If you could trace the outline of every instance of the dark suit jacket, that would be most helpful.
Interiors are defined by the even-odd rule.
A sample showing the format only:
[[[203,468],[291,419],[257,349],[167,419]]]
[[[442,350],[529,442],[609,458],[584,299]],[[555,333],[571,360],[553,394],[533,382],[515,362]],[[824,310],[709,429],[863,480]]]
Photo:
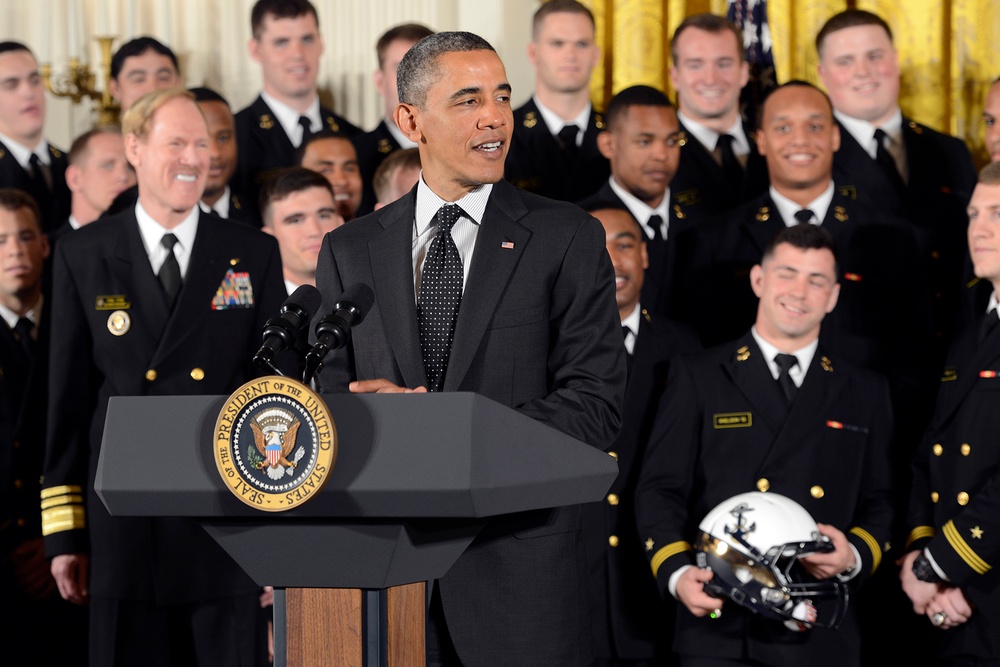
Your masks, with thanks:
[[[143,599],[163,604],[199,601],[254,592],[259,589],[193,520],[174,518],[111,517],[93,489],[108,401],[111,396],[146,395],[229,394],[256,374],[250,366],[266,319],[276,314],[285,298],[278,247],[275,239],[243,225],[202,213],[184,283],[172,313],[168,309],[159,283],[149,264],[133,211],[97,221],[60,240],[55,256],[49,422],[44,488],[71,511],[71,521],[46,537],[47,554],[91,552],[90,591],[95,596],[114,599]],[[254,302],[243,307],[213,308],[213,299],[231,271],[230,280],[249,277]],[[108,321],[115,309],[127,313],[132,323],[122,335],[112,335]]]
[[[236,190],[245,194],[249,199],[243,203],[257,215],[258,204],[256,200],[261,184],[278,170],[295,164],[296,149],[262,97],[258,96],[253,103],[235,114],[235,122],[238,152],[238,166],[233,180]],[[320,112],[325,128],[350,138],[361,134],[361,130],[329,109],[321,106]]]
[[[711,152],[714,147],[707,147],[700,143],[681,122],[680,129],[688,135],[681,149],[679,166],[671,182],[672,195],[676,201],[683,204],[693,218],[701,220],[722,214],[765,193],[768,186],[768,173],[765,160],[757,151],[753,128],[748,125],[743,126],[751,148],[744,171],[744,175],[740,188],[735,190],[728,188],[722,168],[715,160]]]
[[[476,392],[597,447],[606,448],[618,433],[626,367],[614,291],[613,273],[600,224],[577,208],[520,191],[502,181],[494,185],[478,234],[458,318],[443,390]],[[466,666],[496,664],[499,659],[517,665],[587,664],[591,658],[586,567],[582,543],[579,506],[528,512],[492,520],[439,584],[445,617],[459,657]],[[410,194],[370,215],[342,226],[325,237],[317,268],[317,284],[324,296],[324,313],[337,301],[345,286],[362,282],[375,292],[375,303],[362,323],[354,329],[349,353],[330,358],[325,367],[324,386],[343,389],[350,379],[386,378],[408,388],[427,384],[418,335],[411,252],[416,188]]]
[[[0,187],[13,188],[25,191],[34,198],[40,209],[42,230],[46,232],[54,228],[68,217],[70,213],[71,194],[65,180],[65,172],[68,164],[66,155],[56,147],[49,145],[50,165],[53,187],[52,192],[42,191],[35,187],[28,171],[23,168],[5,145],[0,142]]]
[[[589,196],[598,190],[610,175],[610,164],[597,148],[597,135],[606,128],[602,115],[593,109],[575,160],[570,160],[561,152],[556,138],[549,131],[532,98],[527,103],[514,111],[514,125],[509,152],[505,164],[505,179],[517,187],[538,194],[560,200],[574,202]]]
[[[364,189],[357,216],[365,215],[373,211],[376,203],[376,196],[373,186],[373,179],[376,171],[388,154],[401,148],[387,127],[387,122],[384,118],[372,131],[354,136],[352,140],[356,151]]]
[[[834,179],[840,191],[875,210],[904,218],[916,228],[922,258],[926,258],[924,270],[934,305],[932,315],[936,330],[935,363],[939,365],[957,329],[959,302],[963,281],[963,269],[968,251],[965,231],[968,223],[966,208],[977,179],[976,172],[970,152],[962,140],[941,133],[904,117],[902,136],[907,156],[908,182],[901,193],[885,173],[846,129],[840,126],[841,144],[834,157]]]
[[[696,225],[688,216],[687,208],[676,201],[671,188],[671,200],[668,206],[669,213],[667,241],[656,246],[647,239],[649,265],[646,271],[640,300],[651,313],[670,313],[671,301],[674,297],[674,284],[678,277],[675,271],[678,254],[688,247],[690,232]],[[594,211],[603,208],[618,208],[629,210],[626,204],[612,189],[609,180],[605,180],[600,189],[590,196],[578,202],[579,206],[587,211]]]
[[[850,584],[858,587],[881,563],[892,519],[888,449],[892,432],[891,411],[886,384],[879,376],[856,368],[818,349],[790,408],[786,409],[780,391],[753,337],[748,333],[739,340],[692,357],[675,359],[643,464],[636,495],[640,539],[649,539],[647,553],[663,598],[669,601],[668,580],[678,568],[695,563],[691,547],[698,535],[698,525],[707,512],[736,493],[765,489],[799,502],[817,522],[828,523],[843,531],[861,556],[860,571]],[[859,663],[860,638],[853,606],[839,631],[814,628],[804,633],[791,632],[779,623],[761,619],[728,601],[721,619],[696,618],[679,604],[675,649],[679,654],[732,659],[748,658],[769,665],[847,665]],[[718,416],[746,415],[743,428],[720,428]]]
[[[634,495],[643,457],[660,398],[665,388],[670,360],[682,353],[690,353],[699,349],[696,337],[688,329],[661,317],[654,317],[644,309],[632,357],[623,410],[623,426],[610,451],[618,460],[619,474],[605,500],[584,505],[584,526],[593,600],[592,631],[599,659],[663,660],[670,655],[673,619],[673,605],[664,605],[649,573],[646,554],[636,529]],[[616,538],[615,545],[608,540]]]
[[[941,656],[969,655],[994,660],[1000,658],[1000,574],[996,566],[1000,558],[1000,448],[996,435],[1000,430],[1000,412],[997,399],[1000,394],[1000,326],[996,326],[983,343],[978,342],[979,324],[986,315],[980,315],[979,321],[958,336],[947,357],[933,419],[914,461],[914,480],[909,512],[910,537],[907,548],[928,548],[935,560],[954,585],[959,586],[975,609],[969,621],[944,632],[934,632]]]

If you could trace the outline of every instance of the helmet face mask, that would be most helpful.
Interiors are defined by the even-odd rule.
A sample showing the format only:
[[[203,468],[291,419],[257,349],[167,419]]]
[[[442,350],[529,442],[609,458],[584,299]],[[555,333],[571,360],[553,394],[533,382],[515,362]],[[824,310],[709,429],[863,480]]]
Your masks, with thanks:
[[[837,628],[846,614],[849,596],[846,584],[835,580],[818,580],[809,575],[799,559],[810,554],[833,551],[833,545],[820,534],[815,522],[801,506],[789,499],[774,493],[751,492],[736,496],[722,503],[706,515],[700,526],[701,533],[694,546],[700,567],[710,567],[715,575],[706,586],[706,591],[721,598],[727,598],[762,617],[783,622],[792,631],[803,631],[813,627]]]

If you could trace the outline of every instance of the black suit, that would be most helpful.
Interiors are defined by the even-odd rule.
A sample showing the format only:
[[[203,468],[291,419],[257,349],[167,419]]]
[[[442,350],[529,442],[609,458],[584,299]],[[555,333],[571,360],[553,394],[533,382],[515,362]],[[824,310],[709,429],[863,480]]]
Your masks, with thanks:
[[[647,305],[648,310],[653,313],[663,313],[670,312],[675,289],[674,283],[678,280],[676,269],[678,253],[683,253],[690,243],[689,239],[695,224],[688,216],[688,208],[677,202],[671,188],[671,198],[668,204],[669,213],[667,241],[652,241],[646,236],[649,264],[646,270],[640,301]],[[578,202],[580,207],[588,211],[594,211],[603,208],[617,208],[629,210],[627,205],[613,190],[608,179],[600,188],[590,196]]]
[[[40,319],[33,355],[27,356],[16,336],[5,321],[0,321],[0,564],[0,579],[8,612],[5,633],[30,647],[32,664],[50,666],[85,663],[87,654],[87,608],[64,601],[55,590],[45,599],[39,600],[28,595],[16,578],[11,555],[14,550],[42,537],[38,503],[46,434],[48,330],[50,300],[46,300]]]
[[[50,144],[49,149],[52,190],[48,191],[34,182],[29,172],[19,164],[15,157],[5,145],[0,142],[0,187],[19,189],[28,193],[34,198],[40,209],[42,230],[46,232],[54,228],[68,217],[70,213],[71,194],[65,180],[65,173],[68,163],[66,155],[60,150]]]
[[[544,196],[564,201],[574,202],[589,196],[598,190],[610,175],[610,164],[597,148],[597,135],[606,128],[602,114],[592,110],[579,147],[569,153],[560,149],[558,139],[550,133],[533,99],[529,99],[527,103],[514,111],[514,124],[510,147],[505,164],[505,179],[517,187]]]
[[[681,148],[679,165],[671,183],[671,191],[676,201],[683,203],[691,216],[700,220],[720,215],[765,193],[768,186],[768,171],[764,158],[758,153],[752,127],[745,125],[744,129],[752,150],[748,154],[740,186],[734,189],[728,185],[722,168],[712,155],[713,147],[706,147],[681,123],[680,128],[686,135],[686,140]]]
[[[256,200],[261,185],[278,170],[294,165],[297,148],[286,134],[273,112],[259,95],[252,104],[235,114],[235,122],[238,152],[238,165],[233,181],[237,190],[247,196],[246,207],[257,214],[258,204]],[[361,130],[325,107],[320,108],[324,129],[343,135],[349,138],[361,134]]]
[[[459,312],[443,390],[477,392],[603,450],[617,436],[626,368],[612,272],[601,226],[577,208],[520,191],[502,181],[494,184],[478,233]],[[462,663],[470,667],[503,661],[512,665],[587,664],[591,658],[589,599],[581,530],[581,514],[579,506],[526,512],[492,520],[444,578],[437,581],[447,627]],[[418,333],[411,252],[416,188],[408,195],[370,215],[336,229],[325,237],[318,264],[317,284],[324,296],[324,312],[336,302],[345,286],[360,282],[372,288],[377,300],[365,320],[354,329],[349,353],[333,357],[325,366],[324,386],[343,389],[350,379],[386,378],[403,387],[427,386]]]
[[[879,376],[850,366],[836,357],[828,357],[820,345],[789,409],[755,341],[749,333],[741,339],[694,356],[675,360],[643,465],[636,496],[640,540],[644,540],[662,596],[669,601],[668,582],[673,571],[695,563],[691,547],[698,535],[698,524],[711,508],[738,493],[765,489],[799,502],[817,522],[830,524],[843,531],[862,559],[850,587],[855,590],[882,562],[892,517],[888,448],[892,432],[890,404],[886,384]],[[696,618],[680,604],[674,646],[679,655],[756,660],[765,665],[849,665],[859,663],[860,641],[853,605],[839,631],[814,629],[796,634],[775,621],[760,619],[728,600],[720,619]],[[746,416],[743,427],[720,428],[719,416]]]
[[[93,489],[108,401],[114,395],[150,395],[228,394],[255,374],[250,365],[266,319],[276,314],[285,297],[277,244],[274,239],[244,225],[201,213],[183,286],[172,311],[150,266],[133,211],[97,221],[64,238],[55,249],[51,393],[44,488],[73,513],[64,525],[43,513],[43,525],[51,524],[45,547],[49,555],[90,552],[90,592],[93,600],[142,601],[162,609],[239,596],[254,598],[259,588],[193,520],[174,518],[111,517]],[[223,281],[234,282],[248,278],[254,303],[220,308]],[[111,333],[113,310],[125,311],[132,322],[122,336]],[[234,661],[237,653],[232,644],[220,638],[218,652]],[[253,651],[253,636],[242,638],[242,650]],[[255,622],[257,610],[251,607],[248,621]],[[102,627],[95,610],[95,626]]]
[[[618,461],[619,473],[605,500],[584,505],[584,528],[593,599],[592,630],[599,660],[664,660],[669,656],[672,636],[673,605],[664,605],[649,574],[645,551],[636,530],[634,495],[644,453],[661,395],[665,389],[670,360],[679,354],[697,351],[699,347],[693,332],[664,318],[651,316],[644,308],[635,342],[625,396],[622,430],[609,451]]]
[[[372,131],[357,135],[352,138],[356,152],[364,189],[357,217],[372,212],[376,203],[376,196],[373,185],[373,179],[376,171],[388,154],[401,148],[399,144],[388,129],[387,122],[384,118]]]
[[[995,660],[1000,659],[1000,571],[996,567],[1000,557],[1000,445],[997,440],[1000,424],[997,396],[1000,389],[1000,326],[996,326],[983,342],[979,342],[979,321],[957,337],[947,357],[933,419],[914,461],[914,479],[909,511],[910,537],[907,548],[927,548],[953,585],[960,587],[974,610],[968,622],[944,631],[933,631],[923,618],[920,623],[936,644],[940,657],[972,656]]]
[[[976,181],[976,172],[969,149],[961,141],[903,117],[902,138],[905,147],[908,179],[904,189],[900,190],[880,166],[841,124],[841,145],[834,157],[834,177],[838,190],[877,211],[904,218],[914,226],[926,265],[923,271],[928,277],[928,286],[934,302],[933,317],[937,341],[934,363],[938,366],[957,329],[960,292],[968,251],[965,232],[968,222],[966,208]]]

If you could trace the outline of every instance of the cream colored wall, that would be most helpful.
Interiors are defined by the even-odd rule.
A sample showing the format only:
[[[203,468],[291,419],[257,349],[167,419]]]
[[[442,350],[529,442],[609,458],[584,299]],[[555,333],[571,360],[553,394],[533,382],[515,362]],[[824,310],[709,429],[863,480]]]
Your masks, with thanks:
[[[254,0],[3,0],[0,4],[0,40],[13,39],[27,43],[42,62],[52,62],[55,73],[63,70],[69,55],[80,55],[99,69],[98,46],[90,37],[105,33],[117,36],[116,47],[134,36],[148,34],[168,44],[178,54],[186,86],[209,85],[227,97],[236,110],[252,101],[260,88],[259,66],[248,58],[246,46],[250,36],[249,17]],[[377,65],[374,46],[379,35],[390,26],[404,22],[417,21],[437,30],[467,30],[481,35],[493,44],[506,64],[516,104],[528,99],[533,85],[533,73],[525,55],[530,36],[531,15],[539,5],[538,0],[510,0],[488,3],[477,0],[312,0],[318,11],[325,49],[319,83],[324,98],[351,121],[369,130],[379,121],[382,105],[370,79]],[[55,145],[68,148],[73,138],[90,127],[96,119],[88,102],[77,104],[49,95],[46,134]],[[105,86],[101,77],[97,86]]]

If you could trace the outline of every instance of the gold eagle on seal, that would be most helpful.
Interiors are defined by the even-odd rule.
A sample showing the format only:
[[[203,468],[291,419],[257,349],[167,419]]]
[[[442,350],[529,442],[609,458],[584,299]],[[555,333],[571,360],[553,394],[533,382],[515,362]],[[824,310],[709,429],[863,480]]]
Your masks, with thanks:
[[[272,408],[263,411],[249,422],[253,432],[256,448],[264,459],[256,465],[258,469],[265,469],[269,479],[278,480],[284,475],[291,475],[305,452],[304,448],[300,447],[290,462],[289,457],[295,445],[297,432],[302,423],[290,412],[280,408]]]

